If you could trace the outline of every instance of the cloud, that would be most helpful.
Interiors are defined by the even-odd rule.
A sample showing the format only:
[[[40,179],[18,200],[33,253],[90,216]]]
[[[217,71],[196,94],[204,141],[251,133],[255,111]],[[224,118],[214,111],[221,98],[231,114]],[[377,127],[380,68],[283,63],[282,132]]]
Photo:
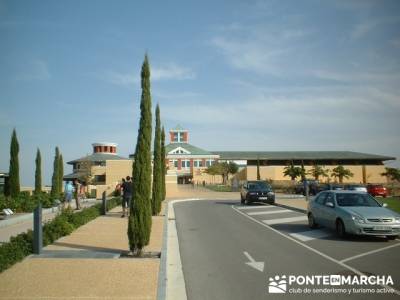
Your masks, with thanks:
[[[23,81],[44,80],[48,80],[52,77],[50,73],[46,62],[42,60],[32,60],[27,63],[23,66],[21,71],[17,74],[16,79],[19,80]]]
[[[109,71],[104,74],[103,79],[108,82],[117,85],[126,86],[130,86],[139,84],[140,80],[139,75],[135,75],[131,73],[120,73],[112,71]]]
[[[283,27],[275,24],[261,24],[245,25],[234,23],[230,25],[217,27],[217,32],[210,40],[210,44],[218,50],[224,57],[227,62],[235,69],[255,72],[261,74],[267,74],[280,77],[285,75],[295,69],[294,65],[297,58],[297,54],[310,47],[309,39],[315,32],[306,28],[296,28],[295,24],[285,24]]]
[[[396,16],[392,17],[393,16],[389,17],[372,19],[367,19],[357,24],[356,24],[351,33],[351,37],[355,39],[363,38],[365,36],[372,31],[382,26],[393,25],[400,22],[400,17]]]
[[[197,76],[196,75],[192,69],[186,67],[180,66],[174,63],[170,63],[162,66],[156,66],[151,68],[151,78],[154,80],[180,80],[193,79]]]

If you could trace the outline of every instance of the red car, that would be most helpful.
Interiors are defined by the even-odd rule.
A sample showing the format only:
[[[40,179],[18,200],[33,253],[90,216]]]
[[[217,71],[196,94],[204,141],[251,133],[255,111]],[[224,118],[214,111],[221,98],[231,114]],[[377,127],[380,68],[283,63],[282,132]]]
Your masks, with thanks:
[[[386,197],[387,195],[387,189],[382,185],[367,185],[367,192],[371,195],[375,197],[376,196],[381,196]]]

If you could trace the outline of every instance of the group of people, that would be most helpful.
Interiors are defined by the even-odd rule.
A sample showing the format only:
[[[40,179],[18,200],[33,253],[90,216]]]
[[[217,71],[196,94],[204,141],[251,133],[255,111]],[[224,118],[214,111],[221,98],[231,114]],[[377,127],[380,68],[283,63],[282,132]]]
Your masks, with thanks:
[[[67,205],[69,209],[70,207],[71,209],[71,202],[73,198],[75,198],[76,204],[76,210],[80,210],[81,208],[81,199],[85,199],[85,185],[80,182],[80,181],[76,179],[75,178],[73,182],[69,181],[68,180],[65,184],[64,191],[64,199],[63,208],[65,209]]]
[[[121,217],[122,218],[123,218],[128,215],[128,212],[131,204],[133,187],[132,184],[131,177],[126,175],[126,179],[122,178],[122,183],[118,184],[116,189],[121,193],[122,199],[122,207],[123,213]]]

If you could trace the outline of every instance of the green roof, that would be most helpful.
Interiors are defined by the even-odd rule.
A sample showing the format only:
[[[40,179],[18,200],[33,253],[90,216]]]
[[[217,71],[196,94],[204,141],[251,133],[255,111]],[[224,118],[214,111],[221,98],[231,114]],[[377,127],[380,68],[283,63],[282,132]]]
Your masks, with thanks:
[[[381,161],[390,160],[395,160],[396,158],[392,157],[363,153],[347,151],[212,151],[213,155],[214,154],[220,155],[220,159],[233,160],[255,160],[259,159],[264,160],[377,160]]]
[[[180,147],[190,152],[190,155],[215,155],[215,154],[205,150],[192,145],[188,143],[171,143],[165,146],[167,156],[169,152],[179,147]]]
[[[100,153],[95,153],[90,155],[68,162],[68,164],[72,164],[78,162],[84,161],[99,162],[109,160],[128,160],[128,158],[125,158],[114,154]]]

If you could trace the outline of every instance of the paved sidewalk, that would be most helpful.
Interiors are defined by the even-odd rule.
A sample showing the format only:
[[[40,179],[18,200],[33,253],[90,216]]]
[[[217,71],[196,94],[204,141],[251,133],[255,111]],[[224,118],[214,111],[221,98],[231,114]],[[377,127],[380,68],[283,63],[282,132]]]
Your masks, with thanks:
[[[121,218],[122,208],[116,207],[106,216],[102,216],[79,228],[70,235],[62,238],[45,248],[42,255],[38,256],[33,255],[0,274],[0,299],[137,299],[156,299],[157,292],[158,274],[160,259],[156,258],[143,259],[129,258],[119,258],[120,253],[128,250],[127,225],[127,218]],[[162,243],[163,216],[153,217],[153,223],[150,244],[143,250],[147,251],[160,252]]]

